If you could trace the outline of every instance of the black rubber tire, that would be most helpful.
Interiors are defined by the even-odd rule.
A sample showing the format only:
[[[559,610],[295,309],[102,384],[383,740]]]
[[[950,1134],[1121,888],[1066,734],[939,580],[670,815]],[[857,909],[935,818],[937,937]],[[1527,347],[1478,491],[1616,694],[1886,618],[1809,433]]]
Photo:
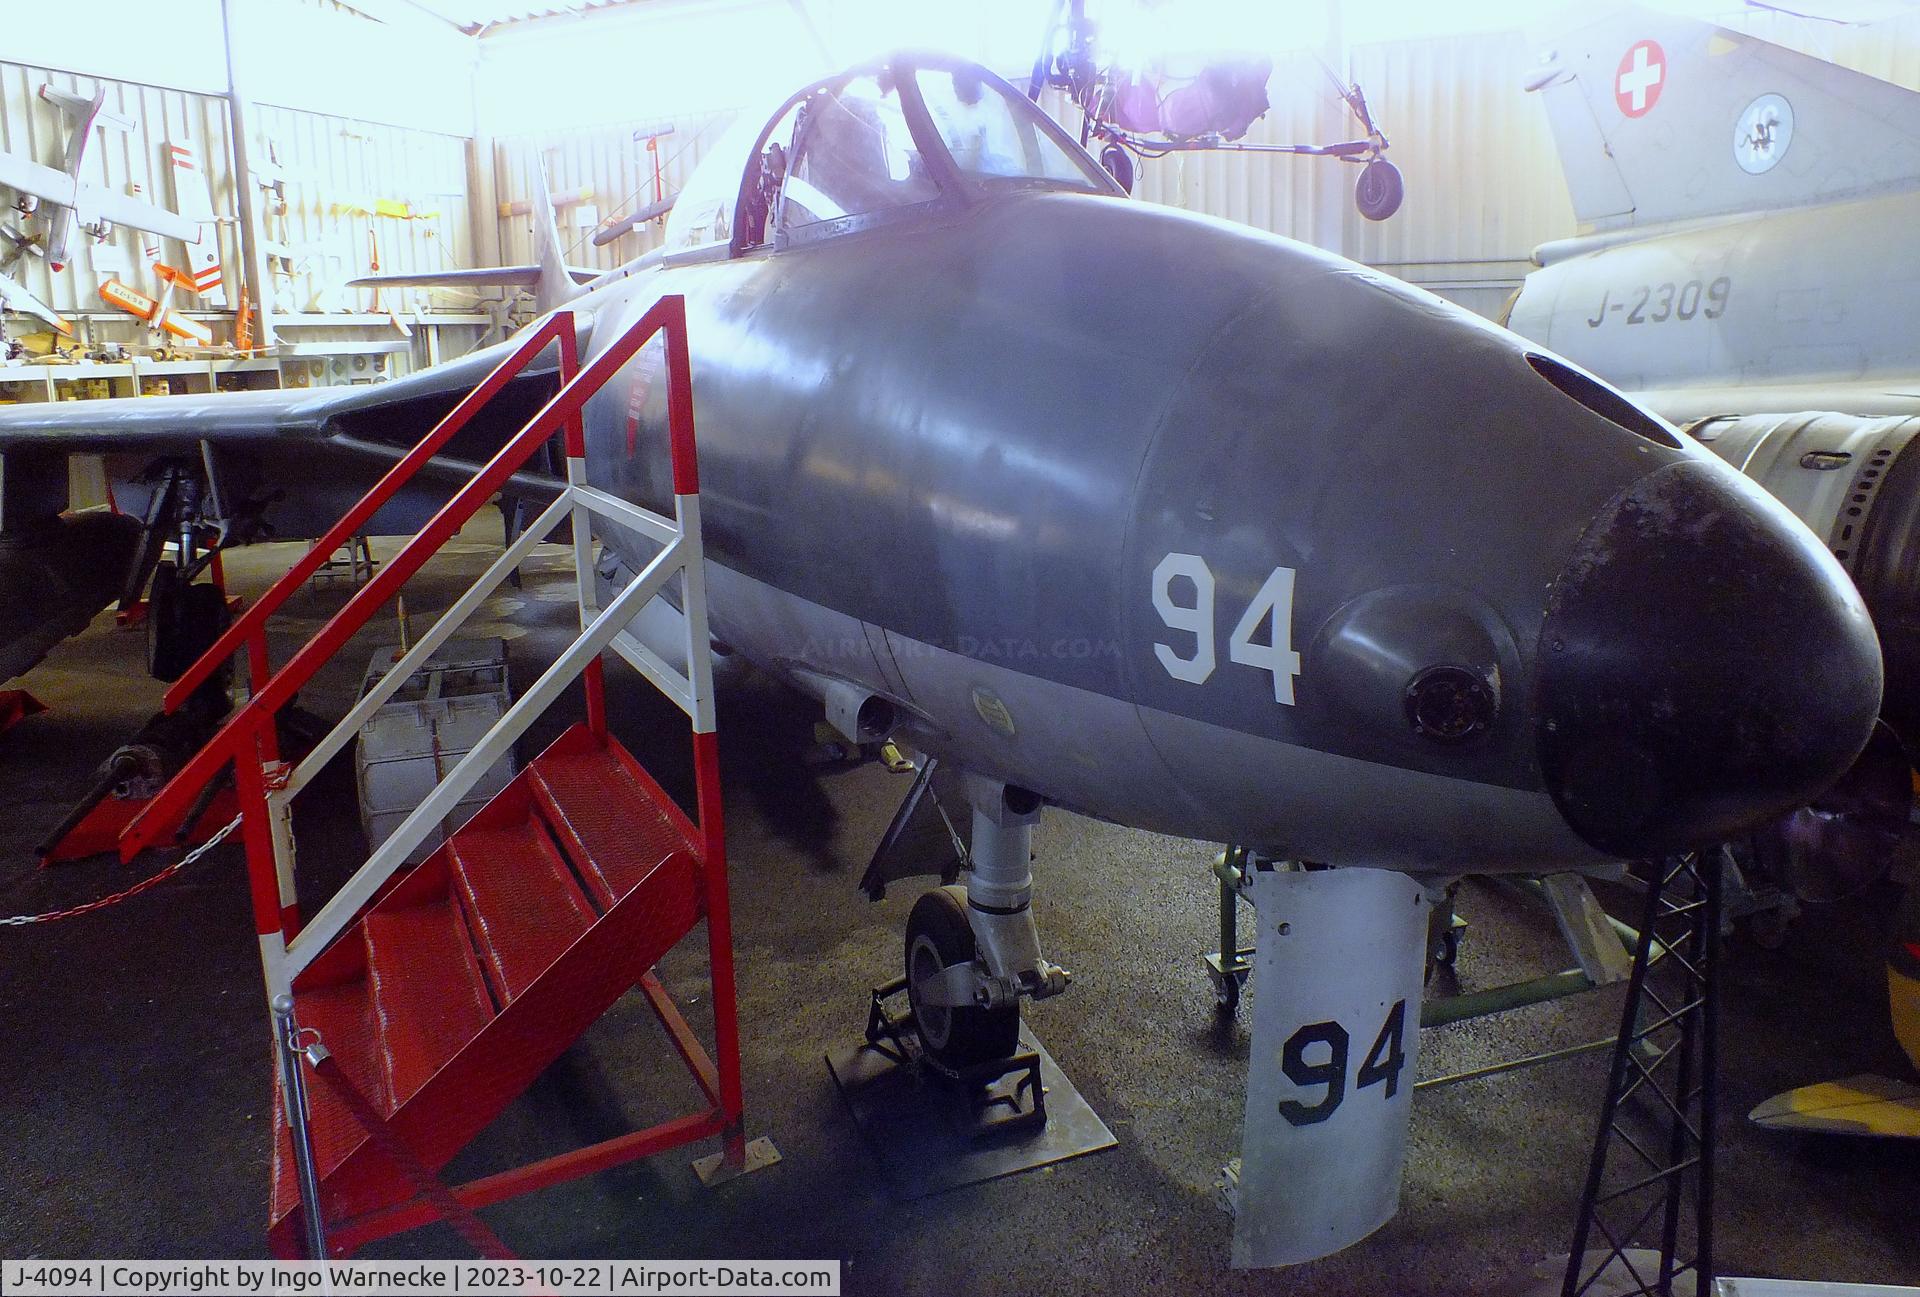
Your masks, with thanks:
[[[1124,148],[1114,143],[1109,143],[1101,151],[1099,159],[1105,171],[1131,196],[1135,181],[1135,168],[1132,158]]]
[[[1000,1008],[922,1006],[914,994],[914,978],[974,959],[978,950],[968,919],[965,888],[947,885],[924,893],[914,904],[905,930],[904,959],[909,998],[923,1048],[936,1063],[956,1072],[976,1064],[1010,1057],[1018,1047],[1020,1016],[1018,1003]]]
[[[169,682],[177,679],[217,641],[228,625],[229,615],[225,600],[218,589],[210,583],[183,584],[173,562],[163,562],[156,568],[149,598],[147,625],[148,668],[154,678]]]
[[[1374,221],[1385,221],[1398,211],[1404,198],[1404,179],[1397,167],[1383,159],[1376,158],[1364,165],[1356,183],[1355,200],[1357,208],[1365,218]]]
[[[166,673],[173,664],[171,657],[174,634],[172,627],[177,619],[181,598],[177,567],[172,561],[162,561],[154,568],[148,592],[145,627],[145,640],[147,667],[152,678],[169,681],[178,677],[179,671]]]

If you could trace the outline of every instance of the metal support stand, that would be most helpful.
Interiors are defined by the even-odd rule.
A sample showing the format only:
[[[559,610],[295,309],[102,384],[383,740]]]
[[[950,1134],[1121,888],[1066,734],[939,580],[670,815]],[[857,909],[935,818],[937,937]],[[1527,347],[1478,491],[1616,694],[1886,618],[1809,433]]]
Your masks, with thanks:
[[[964,816],[957,824],[947,807],[959,808],[967,802],[964,777],[932,756],[924,756],[909,790],[875,850],[859,885],[870,901],[883,900],[888,884],[918,876],[937,876],[943,884],[953,884],[968,861],[969,844],[961,829],[972,827]]]
[[[1254,946],[1240,946],[1238,938],[1237,910],[1250,855],[1245,847],[1229,845],[1215,861],[1214,870],[1219,882],[1219,947],[1202,957],[1214,990],[1217,1010],[1230,1017],[1237,1011],[1243,989],[1251,974]]]
[[[275,1026],[276,1050],[300,1196],[303,1230],[309,1259],[319,1261],[330,1259],[309,1120],[305,1078],[301,1063],[300,1029],[294,1017],[294,1001],[288,994],[277,995],[270,1004]]]
[[[472,1211],[522,1193],[717,1136],[729,1171],[772,1161],[770,1145],[745,1141],[733,951],[708,628],[685,299],[668,294],[580,366],[576,315],[558,310],[528,330],[473,389],[167,689],[166,713],[178,715],[245,649],[252,695],[174,773],[117,838],[123,856],[157,845],[203,806],[207,788],[230,769],[236,782],[253,915],[273,1017],[296,1176],[289,1186],[276,1174],[270,1247],[349,1255],[359,1244],[444,1219],[488,1258],[509,1255]],[[295,1031],[289,997],[307,969],[388,901],[402,864],[577,678],[584,682],[585,721],[566,730],[542,756],[577,772],[585,792],[549,797],[537,811],[525,793],[502,793],[505,822],[565,820],[572,796],[642,834],[633,843],[569,841],[569,862],[606,880],[613,855],[659,846],[648,873],[602,892],[589,927],[547,950],[550,962],[480,1025],[443,1016],[436,1000],[334,1026],[371,1060],[356,1079],[307,1031]],[[303,922],[295,893],[291,802],[548,534],[571,520],[579,634],[439,781],[385,842]],[[705,1101],[697,1111],[449,1189],[434,1172],[638,979]],[[565,438],[566,487],[298,764],[281,759],[278,727],[302,687],[558,433]],[[665,346],[673,512],[659,515],[589,485],[581,409],[654,337]],[[349,545],[422,467],[548,347],[558,347],[558,393],[390,559],[372,566],[366,545]],[[618,651],[689,717],[695,807],[686,815],[607,733],[601,657]],[[370,579],[276,673],[269,656],[265,622],[345,545]],[[645,971],[705,919],[713,1026],[712,1056]],[[602,608],[596,603],[590,541],[592,520],[639,529],[663,542],[661,550]],[[623,627],[670,582],[680,582],[685,669],[638,650]],[[372,1070],[419,1051],[430,1038],[442,1063],[395,1113],[368,1100]],[[317,1204],[315,1142],[332,1208],[327,1239],[317,1233],[319,1212],[298,1212],[288,1188]],[[455,940],[488,943],[464,899],[453,916]],[[412,874],[422,900],[458,889],[451,875]],[[393,975],[402,977],[421,947],[414,939],[391,946]],[[301,1069],[310,1064],[329,1100],[309,1112]],[[370,943],[362,983],[383,977]]]
[[[827,1052],[826,1065],[857,1129],[870,1147],[895,1198],[906,1201],[1032,1169],[1116,1146],[1112,1133],[1023,1023],[1014,1054],[955,1071],[942,1067],[921,1048],[910,1005],[888,1006],[906,999],[904,977],[873,989],[862,1042]]]
[[[1026,1048],[1006,1057],[955,1070],[942,1065],[922,1049],[910,1007],[898,1015],[886,1008],[888,999],[905,997],[907,982],[903,976],[873,989],[865,1038],[869,1047],[888,1056],[896,1064],[948,1087],[965,1100],[972,1120],[963,1133],[973,1140],[1042,1128],[1048,1120],[1038,1052]]]
[[[369,537],[363,533],[356,533],[330,552],[328,556],[309,577],[309,583],[314,586],[342,575],[346,576],[354,587],[364,586],[371,579],[378,563],[372,554]]]
[[[1666,1297],[1689,1288],[1698,1297],[1712,1292],[1712,1226],[1717,1070],[1717,972],[1724,853],[1717,849],[1653,861],[1619,1034],[1562,1287],[1562,1297],[1581,1297],[1609,1270],[1637,1285],[1621,1294]],[[1658,1217],[1658,1254],[1652,1261],[1630,1243]],[[1609,1182],[1609,1159],[1617,1140],[1635,1155]],[[1596,1228],[1605,1245],[1588,1254],[1589,1238]],[[1691,1271],[1691,1283],[1676,1290],[1675,1281]],[[1691,1212],[1684,1202],[1692,1188]]]
[[[1430,981],[1437,970],[1454,968],[1469,925],[1456,911],[1455,906],[1459,883],[1457,879],[1444,886],[1430,890],[1431,905],[1428,921],[1425,980]]]

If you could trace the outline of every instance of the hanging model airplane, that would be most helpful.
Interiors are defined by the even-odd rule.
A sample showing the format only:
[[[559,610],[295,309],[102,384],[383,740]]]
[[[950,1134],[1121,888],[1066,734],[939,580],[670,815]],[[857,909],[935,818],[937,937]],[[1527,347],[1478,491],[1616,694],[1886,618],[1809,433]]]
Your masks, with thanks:
[[[73,327],[54,310],[5,273],[0,273],[0,306],[9,311],[29,315],[42,321],[61,334],[71,336]]]
[[[663,221],[672,208],[675,195],[666,193],[659,141],[674,134],[676,128],[670,124],[665,126],[640,128],[632,133],[634,143],[643,143],[651,165],[653,192],[652,201],[625,215],[616,213],[605,220],[592,232],[591,241],[595,247],[606,246],[650,221]]]
[[[577,311],[591,358],[666,294],[685,295],[697,411],[710,622],[715,640],[817,697],[849,738],[895,737],[965,772],[973,829],[968,886],[928,891],[908,921],[909,989],[929,1052],[955,1066],[1011,1052],[1023,1001],[1063,992],[1068,976],[1045,957],[1031,907],[1031,828],[1050,805],[1167,834],[1251,844],[1278,856],[1423,874],[1592,867],[1717,841],[1811,799],[1855,761],[1879,710],[1880,660],[1866,610],[1836,561],[1789,512],[1726,465],[1588,374],[1427,294],[1280,237],[1128,199],[1101,167],[1011,85],[965,61],[904,54],[805,86],[767,112],[745,114],[678,197],[664,247],[580,289],[566,276],[553,223],[540,222],[544,300]],[[280,487],[292,532],[325,492],[364,485],[497,363],[498,349],[372,388],[103,401],[0,410],[7,531],[51,524],[62,498],[24,490],[73,453],[111,452],[121,480],[171,474],[176,501],[261,501]],[[583,411],[593,486],[657,508],[670,499],[664,343],[655,340]],[[650,535],[617,527],[603,540],[602,579],[621,587],[657,552]],[[555,390],[551,374],[516,380],[488,433],[514,428]],[[672,662],[674,606],[657,599],[633,630]],[[1345,1102],[1388,1111],[1364,1075]],[[1325,1110],[1326,1079],[1294,1092]]]
[[[39,97],[54,105],[71,125],[61,168],[56,169],[16,155],[0,153],[0,185],[17,192],[16,207],[25,215],[41,214],[48,226],[43,252],[53,272],[63,270],[70,258],[71,238],[76,225],[102,238],[111,224],[124,225],[197,245],[203,229],[198,221],[80,178],[95,129],[131,130],[131,122],[103,110],[107,91],[102,87],[89,99],[42,84]]]
[[[1865,798],[1841,794],[1799,817],[1786,854],[1762,862],[1804,897],[1809,867],[1823,880],[1839,865],[1863,883],[1911,859],[1904,832],[1913,796],[1908,766],[1920,758],[1920,386],[1919,316],[1908,271],[1920,261],[1920,94],[1713,24],[1630,8],[1556,38],[1527,82],[1547,109],[1582,235],[1542,246],[1503,322],[1621,386],[1647,407],[1686,424],[1693,437],[1777,496],[1814,530],[1858,585],[1879,632],[1886,665],[1884,719],[1902,742],[1875,745],[1887,758],[1850,776],[1848,789],[1878,788]],[[1920,1087],[1883,1078],[1858,1078],[1779,1096],[1753,1114],[1762,1124],[1920,1136]],[[1892,936],[1887,989],[1904,1051],[1920,1066],[1920,904],[1907,904]]]
[[[169,339],[204,348],[213,346],[212,331],[208,326],[185,315],[174,306],[176,291],[182,288],[197,295],[191,273],[157,262],[152,267],[163,285],[160,297],[156,299],[134,290],[114,279],[103,280],[98,291],[103,301],[143,321],[164,342]]]
[[[1368,220],[1384,221],[1397,212],[1404,198],[1404,177],[1384,156],[1390,143],[1375,122],[1358,83],[1343,83],[1323,61],[1322,67],[1337,94],[1365,133],[1364,138],[1327,144],[1284,144],[1243,141],[1242,136],[1270,108],[1265,89],[1273,71],[1272,58],[1240,49],[1223,49],[1207,57],[1187,55],[1184,76],[1166,67],[1126,67],[1098,57],[1097,25],[1088,17],[1085,0],[1055,0],[1028,86],[1028,97],[1037,103],[1043,86],[1061,90],[1082,112],[1081,145],[1098,142],[1100,162],[1128,193],[1133,191],[1137,159],[1153,159],[1176,153],[1208,151],[1329,157],[1361,166],[1355,185],[1355,208]]]

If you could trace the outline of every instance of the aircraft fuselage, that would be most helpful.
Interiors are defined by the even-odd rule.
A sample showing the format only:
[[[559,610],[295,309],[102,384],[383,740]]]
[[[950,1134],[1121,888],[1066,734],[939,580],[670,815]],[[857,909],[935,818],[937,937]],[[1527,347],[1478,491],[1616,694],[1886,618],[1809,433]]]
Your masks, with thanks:
[[[1087,195],[1010,194],[943,221],[643,273],[589,297],[596,341],[613,338],[662,292],[688,297],[713,633],[767,668],[850,681],[897,703],[913,742],[1075,810],[1184,836],[1251,843],[1306,858],[1420,870],[1571,866],[1707,835],[1831,777],[1863,742],[1878,694],[1878,659],[1864,613],[1830,557],[1777,504],[1649,418],[1623,426],[1544,378],[1520,341],[1420,292],[1283,239],[1166,209]],[[586,411],[593,482],[659,508],[668,501],[660,352],[650,347]],[[1808,700],[1780,639],[1719,616],[1750,596],[1780,620],[1777,634],[1842,665],[1841,712]],[[1708,542],[1751,552],[1739,589],[1702,591],[1689,555]],[[1743,640],[1709,670],[1689,656],[1702,637]],[[650,553],[642,537],[614,542],[631,567]]]
[[[1910,190],[1852,201],[1699,220],[1652,230],[1636,227],[1547,244],[1536,254],[1544,266],[1530,274],[1509,310],[1508,323],[1515,331],[1595,371],[1673,419],[1758,410],[1835,409],[1862,415],[1911,413],[1920,397],[1920,352],[1915,345],[1920,309],[1920,191]]]

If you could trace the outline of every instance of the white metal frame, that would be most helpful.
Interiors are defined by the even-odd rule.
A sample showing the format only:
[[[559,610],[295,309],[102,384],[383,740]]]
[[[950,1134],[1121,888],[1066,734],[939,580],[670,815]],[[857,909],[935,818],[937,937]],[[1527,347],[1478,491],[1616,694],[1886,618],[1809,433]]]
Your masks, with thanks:
[[[262,935],[262,955],[269,997],[291,992],[293,982],[347,927],[416,848],[590,663],[611,647],[688,714],[695,733],[711,733],[715,726],[698,493],[675,495],[672,519],[589,486],[584,457],[568,456],[566,487],[320,742],[267,793],[282,907],[294,905],[294,845],[291,830],[291,802],[377,711],[444,644],[565,517],[571,516],[576,590],[581,633],[294,937],[283,945],[279,933]],[[596,518],[630,529],[661,543],[662,548],[602,610],[594,586],[593,527]],[[627,625],[676,573],[682,574],[687,672],[682,673],[626,632]]]

